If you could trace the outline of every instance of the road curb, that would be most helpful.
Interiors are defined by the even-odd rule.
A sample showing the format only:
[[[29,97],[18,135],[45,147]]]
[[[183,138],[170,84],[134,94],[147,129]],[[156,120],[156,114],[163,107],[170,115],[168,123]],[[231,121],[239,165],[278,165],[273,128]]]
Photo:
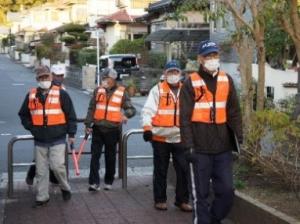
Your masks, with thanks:
[[[253,198],[245,194],[235,190],[235,198],[234,205],[229,216],[232,221],[237,224],[245,224],[262,223],[269,224],[267,223],[274,224],[300,224],[300,222],[294,218],[284,213],[264,204]]]

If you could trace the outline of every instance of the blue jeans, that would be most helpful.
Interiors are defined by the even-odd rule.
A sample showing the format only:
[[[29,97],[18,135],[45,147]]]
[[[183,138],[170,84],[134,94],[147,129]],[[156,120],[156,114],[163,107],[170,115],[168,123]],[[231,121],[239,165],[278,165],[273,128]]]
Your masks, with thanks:
[[[191,191],[192,193],[194,210],[193,219],[193,224],[203,224],[218,223],[228,215],[232,206],[234,196],[232,167],[233,163],[232,151],[228,151],[218,154],[206,154],[196,153],[194,154],[190,164],[191,184]],[[210,180],[212,183],[212,188],[214,192],[214,201],[210,204],[208,200],[210,189]]]

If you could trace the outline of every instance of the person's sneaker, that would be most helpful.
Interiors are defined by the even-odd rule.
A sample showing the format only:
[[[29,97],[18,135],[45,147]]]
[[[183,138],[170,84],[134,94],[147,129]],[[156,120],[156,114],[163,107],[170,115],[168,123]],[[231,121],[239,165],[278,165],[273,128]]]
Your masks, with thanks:
[[[105,190],[111,190],[112,189],[112,185],[110,184],[105,184],[104,189]]]
[[[62,194],[62,197],[64,201],[69,201],[70,200],[72,195],[70,191],[66,190],[61,190]]]
[[[154,208],[158,210],[164,211],[167,210],[167,204],[165,203],[155,203]]]
[[[93,184],[89,186],[88,190],[91,191],[99,191],[100,189],[100,188],[99,184]]]
[[[36,208],[45,207],[48,203],[50,199],[48,199],[44,201],[35,201],[33,207],[34,208]]]
[[[25,180],[26,184],[32,186],[34,181],[34,179],[28,176],[27,176]]]
[[[181,211],[186,212],[192,212],[193,209],[192,206],[187,203],[182,203],[180,204],[175,202],[174,205],[180,209]]]

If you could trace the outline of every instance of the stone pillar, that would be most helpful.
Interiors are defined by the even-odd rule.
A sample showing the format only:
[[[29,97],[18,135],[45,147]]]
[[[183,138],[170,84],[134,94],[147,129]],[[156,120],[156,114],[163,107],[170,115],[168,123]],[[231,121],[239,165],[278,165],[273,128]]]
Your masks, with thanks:
[[[91,90],[93,90],[96,86],[95,80],[96,78],[96,66],[94,65],[86,65],[88,66],[83,66],[82,71],[82,89]]]

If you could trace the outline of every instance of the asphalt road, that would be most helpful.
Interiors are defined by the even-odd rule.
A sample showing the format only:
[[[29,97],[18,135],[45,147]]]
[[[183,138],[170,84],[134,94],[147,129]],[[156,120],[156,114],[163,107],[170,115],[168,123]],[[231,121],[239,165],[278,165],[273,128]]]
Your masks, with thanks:
[[[22,103],[29,89],[36,86],[35,75],[31,69],[26,68],[22,65],[15,62],[10,59],[5,55],[0,55],[0,177],[2,173],[7,171],[7,145],[9,141],[13,136],[18,135],[31,134],[23,128],[17,114]],[[78,118],[84,118],[86,114],[88,105],[90,98],[89,94],[83,90],[67,87],[67,91],[70,95],[73,101]],[[15,143],[14,152],[14,158],[15,162],[30,162],[33,158],[33,141],[23,141]],[[128,145],[128,155],[151,155],[152,153],[150,144],[143,141],[141,135],[137,135],[129,138]],[[132,100],[138,111],[137,115],[133,118],[124,126],[124,130],[135,128],[140,128],[140,111],[146,97],[134,97]],[[152,166],[152,160],[133,160],[128,163],[128,167],[147,167]],[[83,125],[79,123],[76,138],[76,145],[78,147],[83,136]],[[80,169],[88,169],[89,165],[89,155],[81,157]],[[27,170],[27,167],[21,167],[14,170],[17,172],[23,172]],[[90,151],[90,141],[86,146],[86,151]],[[101,168],[104,165],[102,161]]]

